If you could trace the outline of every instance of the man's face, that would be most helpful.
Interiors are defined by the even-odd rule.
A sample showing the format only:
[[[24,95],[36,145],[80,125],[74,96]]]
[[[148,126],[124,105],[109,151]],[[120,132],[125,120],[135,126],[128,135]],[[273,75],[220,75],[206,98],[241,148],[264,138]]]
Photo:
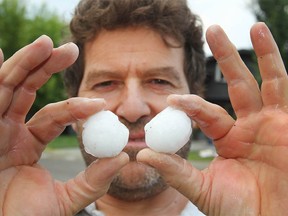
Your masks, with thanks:
[[[107,103],[106,109],[115,113],[119,118],[119,120],[127,126],[130,132],[129,141],[124,150],[129,154],[131,162],[121,170],[119,176],[115,179],[110,188],[108,193],[119,198],[129,200],[137,200],[152,196],[163,190],[166,186],[157,171],[152,168],[136,162],[135,157],[138,151],[146,147],[144,129],[144,125],[167,106],[166,99],[169,94],[184,94],[189,93],[189,88],[184,73],[184,53],[183,48],[172,48],[166,45],[161,36],[157,33],[148,28],[127,28],[110,31],[102,30],[100,34],[94,39],[85,45],[85,65],[84,76],[79,89],[79,97],[104,98]],[[85,152],[81,141],[82,127],[82,122],[77,122],[77,129],[81,147],[86,163],[90,164],[95,158]],[[186,155],[189,144],[180,154]],[[170,38],[169,42],[177,43]]]

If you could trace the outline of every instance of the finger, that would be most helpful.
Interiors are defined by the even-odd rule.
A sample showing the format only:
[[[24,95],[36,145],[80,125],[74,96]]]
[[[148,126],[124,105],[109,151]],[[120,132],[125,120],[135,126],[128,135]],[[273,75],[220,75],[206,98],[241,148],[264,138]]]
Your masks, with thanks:
[[[78,55],[78,49],[76,45],[72,43],[68,43],[58,48],[54,49],[51,55],[48,60],[41,65],[37,67],[37,70],[31,74],[29,74],[21,85],[17,87],[17,89],[14,94],[13,99],[9,107],[9,109],[6,113],[7,117],[15,120],[24,121],[25,118],[34,101],[36,96],[36,92],[42,85],[46,83],[53,73],[58,72],[62,70],[72,64],[76,59]]]
[[[174,188],[186,197],[200,209],[204,213],[208,215],[231,215],[231,209],[239,213],[238,215],[247,215],[259,215],[259,202],[252,202],[248,203],[242,201],[251,199],[251,194],[258,194],[258,189],[256,183],[254,184],[255,177],[249,171],[247,175],[247,168],[236,161],[231,160],[228,164],[226,159],[220,157],[216,158],[209,166],[208,168],[201,171],[197,169],[188,161],[177,155],[171,155],[154,152],[150,149],[147,148],[140,151],[137,156],[137,161],[154,167],[161,175],[170,186]],[[235,197],[242,197],[241,202],[235,201]],[[226,204],[219,208],[219,201]],[[251,182],[251,184],[247,186],[247,182]]]
[[[13,148],[13,152],[12,149],[9,154],[0,157],[0,169],[6,168],[12,165],[16,166],[19,165],[27,164],[31,165],[39,160],[41,154],[45,148],[46,144],[51,141],[62,133],[66,126],[78,120],[85,119],[91,115],[103,109],[105,105],[105,101],[102,99],[74,98],[67,99],[68,100],[48,105],[42,109],[31,118],[26,124],[27,128],[32,135],[32,136],[25,130],[25,139],[19,140],[17,133],[16,137],[11,137],[12,140],[14,138],[18,140],[12,142],[18,147]]]
[[[75,98],[74,98],[67,99],[69,100],[47,105],[32,117],[26,125],[30,131],[42,144],[46,144],[62,133],[66,126],[71,124],[79,120],[88,118],[91,115],[103,109],[105,105],[105,101],[102,99]]]
[[[262,79],[262,85],[261,89],[263,101],[264,105],[287,105],[288,101],[288,82],[287,73],[279,52],[277,45],[274,40],[272,35],[267,26],[263,23],[256,23],[251,29],[251,37],[254,48],[257,56],[258,62],[259,67]]]
[[[220,139],[226,135],[230,130],[232,128],[235,121],[223,108],[217,105],[208,102],[196,95],[170,95],[167,99],[167,103],[182,110],[196,122],[199,127],[206,135],[214,140]]]
[[[36,71],[32,74],[27,77],[22,85],[23,85],[24,88],[31,90],[36,90],[40,88],[51,76],[52,74],[60,71],[64,69],[74,63],[78,56],[79,50],[78,52],[78,47],[73,43],[68,43],[63,45],[58,48],[53,49],[51,56],[49,58],[40,68],[38,67]]]
[[[140,151],[137,155],[137,161],[148,165],[156,168],[168,184],[177,190],[189,199],[195,204],[199,207],[200,202],[204,192],[207,190],[209,184],[204,183],[204,177],[202,173],[191,165],[189,162],[177,155],[171,155],[160,153],[155,152],[148,148],[147,148]]]
[[[242,60],[234,45],[230,42],[227,36],[222,29],[218,26],[214,25],[209,28],[206,35],[207,41],[214,56],[227,82],[230,99],[235,112],[238,117],[246,116],[253,112],[259,111],[262,107],[262,101],[260,92],[258,84]]]
[[[0,198],[4,197],[5,203],[5,213],[0,215],[47,215],[60,216],[74,215],[88,205],[94,201],[106,192],[112,180],[119,170],[129,162],[129,158],[126,153],[122,153],[114,158],[106,158],[97,160],[82,172],[78,174],[75,178],[70,180],[66,183],[54,181],[48,171],[36,164],[29,166],[14,167],[13,169],[7,169],[1,172],[0,180],[9,180],[9,184],[5,184],[5,181],[1,181],[1,189],[4,193],[0,194]],[[20,210],[21,213],[15,213],[18,211],[13,209],[13,207]],[[19,194],[19,198],[15,197],[16,194]],[[2,204],[2,214],[4,207]],[[41,199],[45,196],[45,199]],[[32,203],[36,205],[31,205]]]
[[[113,179],[118,173],[122,167],[123,167],[129,162],[129,158],[126,153],[122,152],[117,156],[113,158],[107,158],[99,159],[94,162],[83,172],[79,174],[76,178],[69,181],[65,184],[66,195],[62,200],[66,208],[66,212],[72,211],[70,215],[75,214],[81,210],[88,205],[96,200],[107,192],[111,183]]]
[[[0,70],[0,98],[1,104],[0,111],[0,115],[3,115],[6,111],[10,104],[13,97],[13,93],[16,86],[17,86],[25,80],[27,75],[40,64],[47,60],[51,54],[53,49],[53,44],[50,38],[46,36],[42,36],[31,44],[23,48],[14,54],[11,58],[4,62]]]

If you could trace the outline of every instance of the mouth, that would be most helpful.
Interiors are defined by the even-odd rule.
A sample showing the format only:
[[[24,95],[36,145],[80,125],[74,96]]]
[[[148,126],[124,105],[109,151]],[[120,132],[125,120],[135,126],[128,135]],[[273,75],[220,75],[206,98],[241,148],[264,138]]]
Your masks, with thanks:
[[[138,132],[131,130],[130,129],[130,133],[128,142],[124,149],[124,150],[130,157],[130,161],[135,161],[137,153],[143,149],[148,147],[146,144],[145,139],[145,135],[144,130],[140,132],[138,130]]]
[[[144,139],[129,139],[128,143],[127,143],[126,147],[133,147],[138,149],[142,149],[147,147],[146,143]]]
[[[127,147],[137,147],[137,149],[142,149],[147,147],[145,140],[145,134],[141,132],[142,133],[132,133],[134,132],[130,133],[128,143],[126,146]]]

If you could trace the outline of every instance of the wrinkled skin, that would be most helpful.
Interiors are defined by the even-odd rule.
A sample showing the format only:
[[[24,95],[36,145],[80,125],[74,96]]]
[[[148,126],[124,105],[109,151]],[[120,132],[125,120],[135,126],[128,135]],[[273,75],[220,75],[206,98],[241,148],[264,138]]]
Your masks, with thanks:
[[[46,36],[42,36],[38,40],[22,49],[2,65],[0,73],[0,93],[1,109],[0,132],[1,136],[0,147],[0,202],[1,210],[0,215],[73,215],[106,192],[114,175],[128,160],[127,155],[121,154],[117,158],[98,160],[75,178],[65,183],[55,182],[49,172],[37,164],[45,145],[64,130],[65,126],[80,119],[84,119],[103,108],[105,104],[103,100],[91,100],[80,98],[73,98],[66,101],[48,105],[40,111],[28,122],[24,123],[25,117],[35,98],[35,91],[49,79],[53,72],[61,70],[71,64],[78,55],[78,49],[73,43],[54,49],[51,39]],[[1,52],[1,65],[3,57]]]
[[[200,171],[196,169],[186,161],[177,157],[155,153],[150,150],[146,149],[138,154],[138,160],[149,164],[158,169],[170,185],[182,193],[197,205],[205,214],[213,215],[286,215],[288,200],[288,144],[287,139],[288,135],[288,82],[287,75],[277,48],[267,27],[259,22],[251,31],[252,42],[257,55],[263,83],[260,91],[256,82],[251,74],[240,59],[235,47],[231,44],[222,30],[216,26],[211,27],[207,33],[207,39],[211,49],[228,83],[230,98],[237,116],[237,121],[233,120],[222,108],[208,103],[196,96],[191,95],[179,96],[172,96],[168,99],[169,103],[187,112],[199,125],[202,130],[213,139],[219,156],[215,158],[207,169]]]
[[[211,49],[228,83],[230,98],[237,116],[237,120],[232,119],[222,108],[209,103],[194,95],[173,95],[168,98],[168,103],[182,109],[197,122],[203,132],[213,139],[219,155],[206,170],[200,171],[193,167],[190,163],[175,155],[160,154],[147,149],[142,150],[137,157],[138,161],[156,167],[170,185],[178,190],[191,200],[204,212],[209,215],[285,215],[288,202],[288,168],[287,156],[288,112],[287,108],[288,98],[288,84],[287,75],[277,48],[267,27],[259,22],[251,30],[252,42],[258,58],[263,84],[260,92],[255,80],[240,59],[234,47],[220,28],[215,25],[207,30],[207,39]],[[46,144],[61,133],[66,125],[86,118],[106,106],[104,100],[91,100],[76,98],[46,106],[29,121],[25,124],[25,117],[35,98],[35,91],[42,86],[51,75],[73,63],[77,55],[77,50],[73,44],[54,49],[50,39],[42,36],[38,41],[23,48],[1,66],[0,73],[0,98],[1,104],[0,139],[0,203],[2,215],[44,215],[72,215],[104,194],[113,178],[128,161],[128,156],[124,153],[116,157],[98,160],[73,179],[65,183],[54,181],[49,173],[37,164]]]

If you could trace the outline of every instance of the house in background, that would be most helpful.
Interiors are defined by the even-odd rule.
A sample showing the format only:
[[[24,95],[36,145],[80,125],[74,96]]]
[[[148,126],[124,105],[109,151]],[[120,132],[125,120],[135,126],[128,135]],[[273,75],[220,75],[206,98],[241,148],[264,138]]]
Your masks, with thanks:
[[[208,101],[219,105],[225,109],[231,116],[235,117],[235,115],[229,98],[228,91],[227,83],[216,61],[213,56],[206,58],[206,74],[205,87],[204,98]],[[259,74],[258,70],[256,66],[256,58],[254,52],[251,50],[239,50],[239,54],[246,65],[252,73],[256,79],[259,79]],[[199,130],[193,132],[194,139],[203,139],[207,141],[207,143],[212,145],[212,141],[207,137]],[[212,148],[208,148],[209,152]]]
[[[205,94],[205,99],[208,101],[219,105],[226,109],[229,113],[229,114],[234,115],[234,114],[229,98],[227,86],[227,83],[221,72],[221,71],[214,57],[208,57],[206,61],[206,74],[207,72],[205,83],[206,87]],[[255,60],[254,53],[250,50],[239,50],[239,53],[242,59],[246,65],[253,74],[255,77],[259,77],[258,72],[255,68],[256,58]]]

